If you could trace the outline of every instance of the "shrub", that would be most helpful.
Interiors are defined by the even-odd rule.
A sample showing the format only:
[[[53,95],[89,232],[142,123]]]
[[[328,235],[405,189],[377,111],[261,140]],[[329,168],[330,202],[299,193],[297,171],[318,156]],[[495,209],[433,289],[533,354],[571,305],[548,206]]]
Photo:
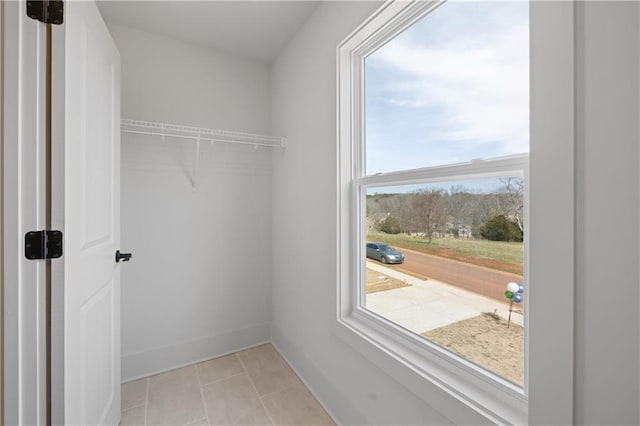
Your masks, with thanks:
[[[380,231],[389,234],[399,234],[402,230],[401,224],[399,220],[393,216],[389,215],[381,222],[380,227]]]
[[[489,218],[480,228],[480,235],[484,238],[493,241],[516,241],[520,242],[523,241],[523,234],[517,225],[517,224],[510,220],[503,214],[499,214]]]

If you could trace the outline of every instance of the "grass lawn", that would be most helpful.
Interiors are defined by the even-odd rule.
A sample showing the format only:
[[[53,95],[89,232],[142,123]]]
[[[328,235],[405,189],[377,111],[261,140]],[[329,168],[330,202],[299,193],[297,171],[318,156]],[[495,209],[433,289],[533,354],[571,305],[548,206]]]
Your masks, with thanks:
[[[406,234],[399,234],[369,233],[367,237],[368,241],[380,241],[397,247],[457,260],[481,266],[521,275],[523,274],[523,243],[509,242],[499,242],[484,240],[449,238],[434,238],[430,244],[427,239]]]
[[[367,268],[366,271],[366,294],[390,290],[403,287],[410,286],[406,281],[402,281],[388,276],[371,269]]]

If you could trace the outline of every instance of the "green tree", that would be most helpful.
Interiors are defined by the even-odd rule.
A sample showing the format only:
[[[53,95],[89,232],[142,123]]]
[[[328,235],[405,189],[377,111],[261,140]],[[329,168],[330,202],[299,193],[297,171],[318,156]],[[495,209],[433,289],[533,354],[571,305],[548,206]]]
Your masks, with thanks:
[[[389,215],[381,222],[379,227],[380,231],[389,234],[399,234],[402,230],[402,226],[400,222],[396,217]]]
[[[484,238],[493,241],[523,241],[523,234],[518,225],[518,224],[510,220],[503,214],[498,214],[489,218],[480,228],[480,235]]]

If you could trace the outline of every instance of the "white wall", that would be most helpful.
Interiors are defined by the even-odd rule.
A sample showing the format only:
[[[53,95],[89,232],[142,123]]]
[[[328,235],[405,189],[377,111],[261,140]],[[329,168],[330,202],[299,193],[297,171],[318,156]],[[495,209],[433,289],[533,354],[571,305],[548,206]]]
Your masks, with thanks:
[[[585,2],[579,4],[577,21],[577,137],[577,236],[576,341],[575,420],[577,424],[639,424],[639,296],[639,173],[639,104],[639,2]]]
[[[135,252],[133,261],[122,267],[123,374],[127,379],[268,339],[271,318],[271,337],[340,423],[446,424],[452,410],[465,411],[470,423],[482,423],[484,419],[445,395],[427,403],[330,333],[335,316],[335,265],[330,250],[335,247],[336,223],[335,57],[337,44],[380,4],[366,2],[324,2],[274,63],[271,74],[267,66],[115,25],[109,25],[122,54],[123,117],[286,135],[290,139],[287,151],[273,154],[273,176],[269,153],[219,145],[204,150],[204,167],[197,193],[192,192],[188,173],[193,152],[188,144],[149,142],[143,138],[123,137],[122,250]],[[577,424],[638,424],[639,314],[639,236],[638,63],[638,4],[588,2],[578,6],[577,27],[578,112],[577,117],[577,214],[575,420]]]
[[[338,422],[344,424],[445,424],[452,423],[435,408],[425,403],[353,349],[334,336],[331,331],[336,315],[336,268],[334,251],[336,246],[336,48],[339,42],[369,16],[381,3],[361,2],[327,2],[320,5],[315,13],[276,61],[272,70],[273,132],[287,134],[289,143],[286,152],[274,153],[273,186],[273,253],[287,253],[273,258],[272,339],[302,376]],[[473,413],[468,413],[472,422],[480,423],[484,420]]]
[[[273,131],[289,136],[288,151],[274,154],[273,189],[273,253],[287,253],[273,258],[272,339],[340,423],[417,424],[447,424],[452,413],[470,410],[449,397],[440,395],[437,400],[424,402],[330,333],[336,314],[336,267],[332,251],[336,246],[336,45],[375,9],[377,4],[331,2],[322,4],[276,61],[272,69]],[[639,276],[638,266],[639,252],[638,99],[638,4],[634,2],[611,4],[589,2],[580,6],[577,21],[578,118],[577,125],[577,238],[575,423],[580,424],[638,424]],[[467,411],[468,424],[486,422],[479,415]]]
[[[220,144],[202,146],[197,192],[192,191],[191,178],[194,150],[194,142],[161,140],[155,137],[122,134],[122,251],[133,251],[133,260],[122,265],[122,329],[123,379],[127,380],[269,340],[271,278],[271,153],[264,150]],[[120,51],[122,67],[122,117],[127,118],[268,134],[270,125],[270,69],[266,65],[110,23],[109,28]]]

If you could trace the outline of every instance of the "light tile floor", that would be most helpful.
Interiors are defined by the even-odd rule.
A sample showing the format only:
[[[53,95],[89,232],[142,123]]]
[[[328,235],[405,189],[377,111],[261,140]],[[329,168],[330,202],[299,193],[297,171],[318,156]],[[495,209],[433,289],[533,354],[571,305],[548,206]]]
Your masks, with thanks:
[[[272,345],[266,344],[254,348],[123,384],[122,389],[122,410],[121,425],[334,425],[333,421]]]

